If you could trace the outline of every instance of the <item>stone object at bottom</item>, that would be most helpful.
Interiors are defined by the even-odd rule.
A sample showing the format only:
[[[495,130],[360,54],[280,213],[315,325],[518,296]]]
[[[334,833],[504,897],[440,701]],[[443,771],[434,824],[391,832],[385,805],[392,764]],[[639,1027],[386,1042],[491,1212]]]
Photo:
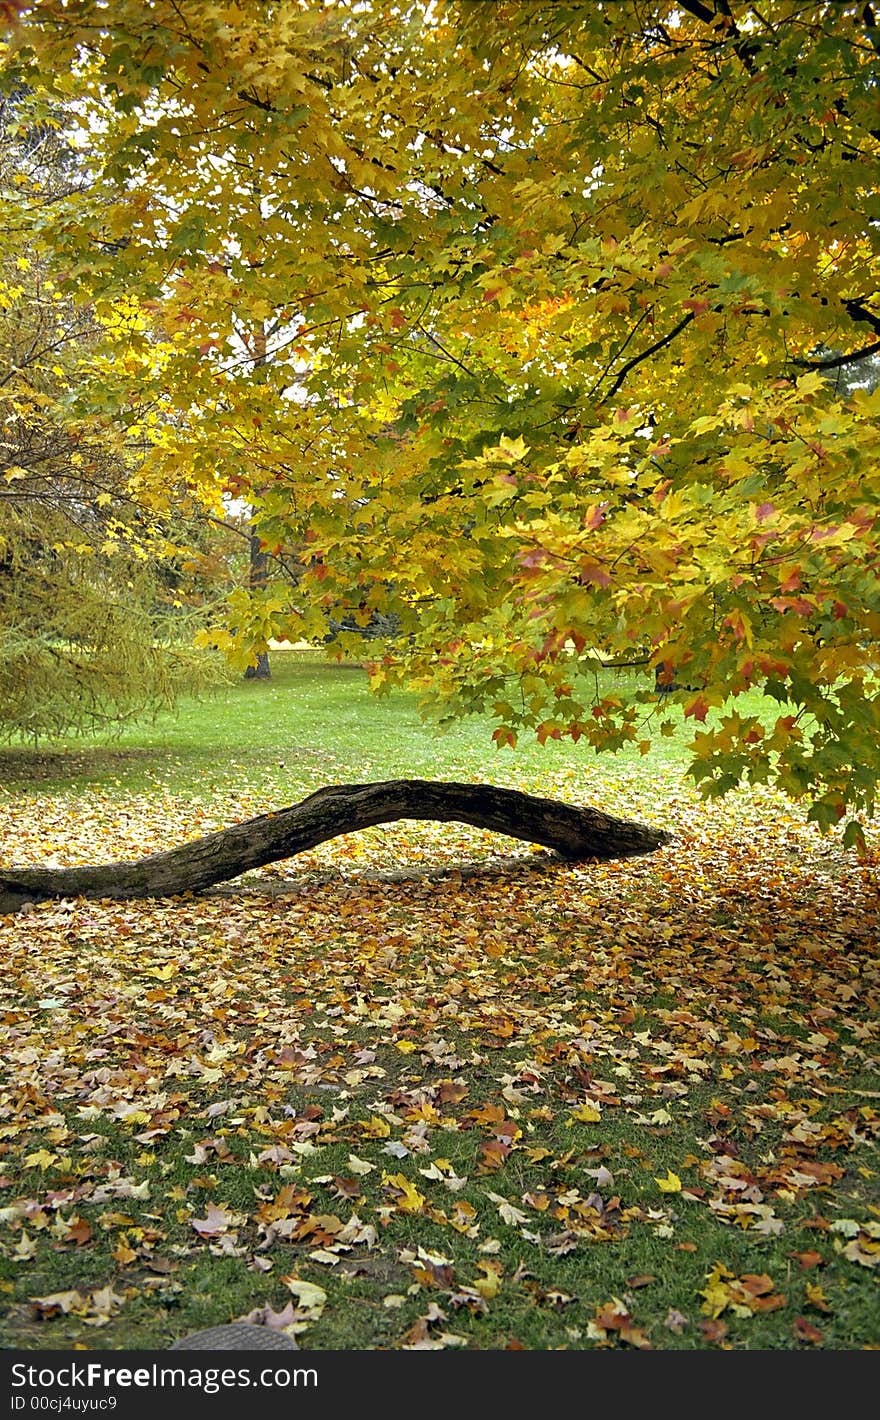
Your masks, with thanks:
[[[177,1351],[184,1350],[265,1350],[298,1349],[296,1342],[283,1332],[266,1326],[240,1322],[231,1322],[191,1333],[176,1340],[169,1349]]]

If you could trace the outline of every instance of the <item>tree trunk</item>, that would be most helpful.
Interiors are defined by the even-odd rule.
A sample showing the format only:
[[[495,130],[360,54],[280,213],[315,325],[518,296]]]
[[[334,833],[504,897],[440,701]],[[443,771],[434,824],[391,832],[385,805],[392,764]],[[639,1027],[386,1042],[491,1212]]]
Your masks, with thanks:
[[[268,558],[259,535],[252,531],[250,540],[249,585],[252,590],[263,590],[266,586],[268,571]],[[255,666],[248,666],[245,671],[245,678],[267,680],[271,678],[268,652],[259,652]]]
[[[253,526],[253,511],[252,509],[249,567],[249,586],[252,591],[262,591],[266,587],[268,576],[268,558],[261,539]],[[266,324],[263,320],[253,334],[253,348],[255,355],[253,366],[254,375],[268,365],[268,334]],[[267,680],[271,679],[271,672],[268,652],[258,652],[256,666],[248,666],[245,671],[245,678]]]
[[[622,858],[652,851],[670,839],[664,831],[613,817],[590,807],[579,807],[491,785],[412,780],[327,786],[294,806],[256,818],[138,861],[57,869],[0,870],[0,913],[18,910],[24,902],[66,897],[111,898],[115,899],[163,897],[201,890],[256,868],[296,854],[342,834],[401,819],[461,822],[551,848],[569,860]]]

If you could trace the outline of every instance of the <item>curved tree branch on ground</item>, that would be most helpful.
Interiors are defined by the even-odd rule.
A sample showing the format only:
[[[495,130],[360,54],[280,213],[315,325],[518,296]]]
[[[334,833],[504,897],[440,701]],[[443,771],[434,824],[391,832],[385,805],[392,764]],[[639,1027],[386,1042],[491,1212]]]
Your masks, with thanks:
[[[487,784],[463,784],[411,779],[361,784],[326,786],[296,805],[246,821],[185,844],[136,861],[60,868],[0,869],[0,913],[18,911],[26,902],[77,897],[122,899],[164,897],[202,890],[261,866],[287,858],[340,835],[401,819],[454,821],[494,831],[553,849],[569,860],[622,858],[652,851],[670,839],[664,831],[582,807]]]

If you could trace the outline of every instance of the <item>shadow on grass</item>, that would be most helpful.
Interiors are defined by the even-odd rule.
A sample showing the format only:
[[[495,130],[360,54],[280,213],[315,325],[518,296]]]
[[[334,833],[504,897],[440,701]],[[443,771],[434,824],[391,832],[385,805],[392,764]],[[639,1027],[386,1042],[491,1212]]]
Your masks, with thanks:
[[[110,745],[41,750],[28,747],[0,747],[0,788],[26,791],[36,787],[43,790],[69,791],[83,788],[122,787],[133,792],[152,788],[157,780],[172,781],[179,777],[181,793],[191,792],[194,772],[201,776],[206,765],[216,766],[218,751],[215,745],[188,744],[162,747],[156,745],[134,746]],[[229,767],[271,766],[282,752],[288,762],[325,763],[330,757],[325,751],[312,747],[289,745],[278,748],[238,748],[229,758]]]
[[[75,748],[56,750],[45,750],[26,747],[7,747],[0,749],[0,784],[7,788],[26,787],[35,784],[43,786],[52,783],[69,787],[72,781],[94,777],[99,778],[118,773],[123,773],[131,766],[160,758],[154,747],[122,747],[113,745],[104,747]],[[169,752],[167,759],[173,759]]]
[[[411,864],[397,869],[339,868],[293,870],[289,868],[277,869],[266,874],[249,873],[229,882],[217,885],[200,893],[199,897],[263,897],[276,898],[294,895],[319,887],[336,885],[350,887],[354,883],[396,884],[401,882],[490,881],[523,876],[542,877],[566,864],[566,860],[552,850],[492,854],[488,858],[455,860],[434,864]]]

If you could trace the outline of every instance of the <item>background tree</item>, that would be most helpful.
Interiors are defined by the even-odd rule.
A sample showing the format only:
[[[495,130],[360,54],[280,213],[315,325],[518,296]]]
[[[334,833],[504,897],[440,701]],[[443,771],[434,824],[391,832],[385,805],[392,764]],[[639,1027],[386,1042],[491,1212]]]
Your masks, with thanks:
[[[375,672],[376,685],[405,675],[453,711],[492,709],[502,744],[524,730],[610,749],[672,728],[653,691],[656,666],[699,691],[677,693],[695,726],[693,773],[708,792],[725,792],[745,776],[813,797],[811,814],[823,824],[873,802],[880,761],[880,703],[875,672],[878,577],[877,393],[837,386],[827,377],[878,350],[876,24],[871,6],[622,3],[611,7],[530,3],[242,5],[234,14],[205,0],[48,3],[21,12],[7,69],[16,81],[48,85],[56,103],[75,98],[79,125],[95,145],[93,184],[32,227],[66,270],[68,290],[101,302],[126,291],[160,314],[168,345],[163,397],[176,411],[146,458],[143,477],[154,491],[183,467],[195,485],[242,480],[261,492],[261,524],[310,549],[296,599],[271,582],[238,608],[238,636],[319,634],[327,616],[394,614],[403,632]],[[235,312],[276,323],[277,338],[258,383],[251,378],[258,352],[232,359]],[[583,671],[605,660],[644,662],[640,687],[601,697]],[[774,729],[724,702],[759,686],[780,703]]]
[[[56,122],[30,115],[26,95],[18,93],[0,109],[3,157],[0,161],[0,195],[8,244],[0,266],[0,735],[39,737],[120,723],[132,715],[172,704],[177,694],[216,682],[220,667],[191,647],[209,585],[204,558],[194,561],[187,545],[205,534],[192,519],[149,516],[131,492],[144,445],[133,410],[121,421],[94,410],[72,415],[85,373],[100,344],[101,330],[93,312],[66,299],[42,258],[25,254],[28,208],[56,204],[82,186],[82,166],[58,134]]]

